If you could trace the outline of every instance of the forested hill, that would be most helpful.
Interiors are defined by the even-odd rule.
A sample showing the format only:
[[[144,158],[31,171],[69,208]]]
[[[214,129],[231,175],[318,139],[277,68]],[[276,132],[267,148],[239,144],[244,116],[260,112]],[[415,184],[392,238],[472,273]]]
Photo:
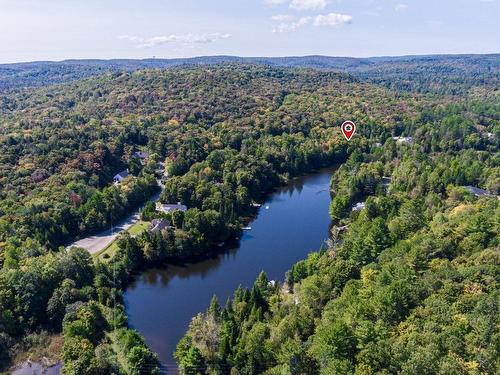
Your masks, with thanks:
[[[459,89],[473,85],[499,86],[500,54],[487,54],[485,55],[440,55],[362,58],[318,56],[288,57],[258,57],[212,56],[171,59],[146,59],[140,60],[126,59],[104,60],[67,60],[59,62],[35,62],[6,64],[0,65],[0,91],[67,82],[101,74],[155,68],[169,68],[177,66],[191,66],[235,63],[240,64],[256,64],[279,67],[305,67],[349,72],[369,80],[403,90],[424,91],[446,82],[455,86],[448,91],[455,94]],[[437,78],[439,82],[428,82],[430,76]],[[440,86],[439,91],[445,91]],[[439,77],[433,76],[439,73]]]
[[[82,234],[105,228],[139,203],[154,186],[154,182],[134,166],[132,154],[145,147],[161,161],[173,153],[177,156],[172,169],[177,174],[183,173],[195,162],[203,160],[211,151],[229,146],[238,149],[244,142],[266,135],[277,135],[287,132],[300,132],[306,135],[318,126],[325,127],[338,122],[343,113],[359,113],[363,121],[391,123],[415,115],[414,100],[409,97],[405,100],[375,86],[361,83],[346,75],[332,72],[306,71],[256,66],[228,66],[182,69],[150,70],[97,77],[78,82],[12,94],[3,98],[0,116],[1,136],[0,218],[2,225],[0,240],[35,238],[43,245],[53,249]],[[133,194],[118,201],[110,186],[114,175],[127,167],[140,178],[134,181]],[[96,207],[104,199],[103,207]]]
[[[0,99],[0,369],[36,346],[49,355],[64,361],[63,374],[160,374],[159,362],[138,334],[128,328],[120,293],[139,270],[168,262],[193,261],[221,250],[215,245],[241,235],[241,228],[263,194],[293,177],[324,166],[345,163],[333,180],[331,216],[345,232],[332,234],[331,247],[292,267],[285,285],[269,286],[263,274],[252,290],[237,290],[234,300],[222,309],[214,303],[208,313],[196,318],[176,352],[181,367],[216,374],[231,366],[235,374],[277,373],[404,374],[494,373],[498,350],[493,344],[498,338],[498,266],[498,220],[500,112],[498,97],[498,57],[470,57],[469,64],[459,56],[425,74],[425,63],[402,58],[411,68],[407,71],[395,62],[389,64],[394,77],[379,64],[380,85],[376,75],[364,78],[347,72],[238,63],[111,72],[71,82],[6,93]],[[186,212],[162,213],[149,201],[142,213],[142,220],[165,219],[172,225],[156,233],[123,234],[102,257],[74,247],[67,251],[60,245],[112,226],[158,191],[157,180],[169,171],[160,199],[162,203],[180,202],[188,207]],[[338,129],[347,118],[358,123],[358,133],[348,144]],[[462,187],[468,185],[488,190],[490,195],[478,199]],[[130,176],[113,185],[113,175],[128,168]],[[354,202],[366,199],[366,209],[357,213],[351,210]],[[63,348],[48,345],[54,337],[64,338]],[[144,160],[136,155],[140,151],[149,155]],[[470,367],[470,372],[448,371]],[[384,177],[392,178],[387,191]],[[408,79],[411,87],[398,87]]]
[[[275,68],[250,65],[181,68],[120,73],[90,78],[75,82],[12,93],[3,97],[0,118],[0,307],[0,366],[7,364],[17,353],[31,347],[39,332],[64,333],[65,340],[63,354],[66,374],[117,373],[114,351],[121,347],[128,359],[118,366],[126,368],[141,363],[156,366],[156,361],[138,336],[127,330],[124,314],[114,315],[116,305],[120,311],[120,292],[130,276],[139,269],[167,261],[177,261],[213,251],[216,244],[238,234],[243,217],[252,213],[252,201],[292,176],[344,160],[348,148],[340,139],[338,127],[346,116],[364,124],[359,134],[386,139],[393,132],[400,133],[399,124],[417,117],[421,106],[431,104],[424,96],[394,94],[378,86],[362,83],[347,74],[303,69]],[[108,262],[95,265],[86,250],[58,251],[58,247],[76,238],[110,226],[148,198],[156,188],[158,162],[163,162],[170,174],[161,200],[165,203],[181,201],[189,207],[185,215],[168,217],[174,227],[152,236],[147,233],[118,241],[116,255]],[[112,184],[112,175],[128,167],[131,175],[117,186]],[[133,154],[140,149],[149,153],[148,161],[142,164]],[[485,127],[477,128],[478,142],[484,137]],[[145,219],[155,218],[154,208],[150,207]],[[110,337],[112,328],[121,333]]]
[[[416,117],[399,121],[396,126],[406,137],[386,137],[373,133],[351,140],[349,146],[358,141],[347,159],[334,174],[331,183],[332,200],[330,209],[333,225],[329,238],[322,248],[292,266],[283,283],[268,279],[263,271],[252,286],[235,290],[233,298],[222,305],[214,298],[206,312],[194,316],[184,337],[179,342],[175,356],[184,374],[243,374],[371,375],[401,374],[405,375],[498,374],[500,370],[499,352],[500,208],[498,196],[500,185],[498,129],[500,117],[497,97],[491,96],[475,102],[466,97],[446,96],[445,105],[433,105],[426,95],[417,99],[422,104]],[[190,171],[174,191],[184,191],[195,184],[196,175]],[[430,73],[428,79],[452,88],[458,86],[444,77]],[[480,141],[475,130],[480,123],[491,130]],[[489,190],[476,190],[477,185]]]

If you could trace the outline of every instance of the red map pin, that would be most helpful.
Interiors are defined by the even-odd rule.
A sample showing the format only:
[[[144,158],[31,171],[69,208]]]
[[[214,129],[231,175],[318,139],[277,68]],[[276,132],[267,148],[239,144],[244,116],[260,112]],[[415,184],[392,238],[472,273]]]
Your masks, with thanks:
[[[351,121],[346,121],[341,125],[341,129],[347,141],[349,141],[355,133],[356,131],[356,125]]]

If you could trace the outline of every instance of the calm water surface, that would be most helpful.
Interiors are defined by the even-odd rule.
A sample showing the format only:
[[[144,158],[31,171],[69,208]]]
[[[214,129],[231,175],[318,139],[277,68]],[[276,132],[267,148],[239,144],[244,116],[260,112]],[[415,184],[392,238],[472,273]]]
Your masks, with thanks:
[[[128,288],[125,294],[125,303],[130,325],[142,334],[150,348],[158,354],[161,361],[168,366],[175,363],[172,355],[178,342],[185,332],[192,317],[198,313],[206,310],[213,295],[217,296],[222,305],[239,285],[251,286],[260,272],[264,269],[269,279],[283,280],[285,272],[297,261],[303,259],[309,252],[318,250],[327,237],[330,220],[328,213],[330,199],[329,190],[329,182],[333,169],[325,169],[317,173],[293,180],[290,184],[275,191],[261,207],[255,220],[248,225],[253,229],[244,233],[237,247],[230,249],[214,258],[183,267],[175,266],[149,270],[140,275]]]

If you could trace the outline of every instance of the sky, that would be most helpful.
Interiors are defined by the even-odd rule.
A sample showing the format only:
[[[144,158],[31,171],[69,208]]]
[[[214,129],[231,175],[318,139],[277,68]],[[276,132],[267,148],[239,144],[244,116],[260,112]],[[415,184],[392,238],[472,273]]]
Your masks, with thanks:
[[[0,63],[91,58],[107,59],[116,58],[166,58],[214,55],[264,56],[287,56],[318,55],[359,57],[454,53],[500,53],[500,0],[0,0]]]

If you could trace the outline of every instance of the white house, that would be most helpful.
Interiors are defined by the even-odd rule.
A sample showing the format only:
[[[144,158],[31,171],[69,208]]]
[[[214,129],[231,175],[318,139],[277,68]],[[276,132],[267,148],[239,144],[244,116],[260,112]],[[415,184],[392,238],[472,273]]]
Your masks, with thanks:
[[[358,211],[362,210],[365,206],[365,202],[360,202],[356,203],[352,208],[352,211]]]
[[[187,206],[183,205],[179,202],[176,204],[165,204],[158,202],[157,201],[156,208],[157,210],[166,213],[170,213],[176,211],[180,211],[184,212],[187,211]]]
[[[397,144],[411,144],[413,142],[413,138],[411,137],[406,137],[398,136],[396,137],[392,137],[392,139],[396,141]]]

